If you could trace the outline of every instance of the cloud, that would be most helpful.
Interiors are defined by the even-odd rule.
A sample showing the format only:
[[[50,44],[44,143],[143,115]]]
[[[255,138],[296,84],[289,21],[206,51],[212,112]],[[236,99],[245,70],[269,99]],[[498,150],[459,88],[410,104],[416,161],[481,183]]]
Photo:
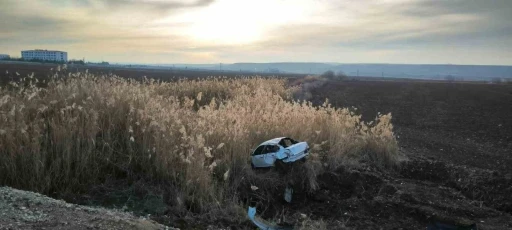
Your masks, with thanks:
[[[155,8],[160,9],[166,9],[166,10],[179,8],[198,7],[207,6],[215,0],[206,0],[184,1],[175,1],[153,0],[102,0],[98,1],[92,0],[87,0],[88,3],[93,6],[97,2],[101,2],[108,6],[110,10],[125,7],[135,7],[146,6]]]
[[[512,0],[445,0],[441,1],[419,0],[305,0],[285,1],[263,0],[255,1],[233,0],[83,0],[67,1],[45,0],[2,0],[0,4],[0,51],[19,56],[19,50],[34,48],[60,49],[69,51],[71,57],[87,57],[93,59],[112,57],[119,61],[134,62],[139,58],[147,62],[254,62],[287,61],[411,62],[415,63],[458,62],[480,63],[491,60],[501,64],[512,64],[509,57],[512,51]],[[488,56],[476,55],[476,51]],[[441,55],[444,51],[452,56]],[[474,57],[467,57],[469,52]]]
[[[421,50],[427,47],[433,48],[463,46],[482,45],[494,50],[507,49],[503,45],[512,43],[512,27],[509,21],[504,19],[512,17],[512,2],[506,1],[498,1],[484,8],[485,2],[472,0],[460,1],[362,1],[355,5],[344,2],[337,4],[333,4],[332,10],[325,11],[318,17],[316,22],[294,25],[288,25],[277,28],[271,32],[267,39],[259,43],[260,48],[284,49],[294,49],[308,47],[315,49],[344,47],[357,48],[360,52],[386,50],[414,49]]]
[[[207,0],[189,4],[179,3],[174,4],[166,3],[153,3],[128,1],[125,7],[116,10],[110,9],[101,9],[92,6],[100,1],[86,1],[78,2],[85,7],[77,7],[78,3],[58,5],[53,1],[33,1],[33,7],[29,7],[21,1],[0,2],[0,11],[0,48],[8,49],[12,47],[21,47],[17,50],[32,48],[61,47],[60,49],[71,49],[71,53],[85,49],[100,52],[111,52],[115,53],[137,49],[143,53],[155,51],[182,45],[185,39],[177,35],[158,33],[158,27],[151,27],[152,21],[158,19],[151,7],[165,6],[169,8],[191,7],[201,4],[206,4]],[[139,4],[152,6],[142,11],[125,12],[128,8],[140,6]],[[158,12],[162,9],[154,9]]]

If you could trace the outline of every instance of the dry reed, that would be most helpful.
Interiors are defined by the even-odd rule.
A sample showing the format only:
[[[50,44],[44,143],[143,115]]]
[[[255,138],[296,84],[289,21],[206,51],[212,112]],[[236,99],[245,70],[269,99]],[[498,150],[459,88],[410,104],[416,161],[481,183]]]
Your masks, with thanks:
[[[359,116],[344,108],[334,108],[327,102],[320,106],[314,106],[309,101],[293,101],[291,96],[296,88],[288,88],[284,79],[255,77],[234,79],[222,78],[211,78],[199,80],[182,80],[175,82],[162,82],[146,79],[139,81],[112,76],[97,76],[87,73],[64,74],[58,71],[43,87],[36,87],[36,80],[30,76],[0,88],[0,184],[50,194],[69,192],[86,192],[89,186],[103,183],[108,179],[138,179],[143,178],[170,183],[178,189],[180,201],[204,211],[236,197],[237,186],[247,170],[251,149],[264,140],[278,136],[288,136],[309,142],[312,149],[312,165],[308,168],[310,188],[314,189],[316,185],[314,180],[321,167],[336,168],[348,158],[368,160],[384,167],[393,166],[396,161],[397,146],[390,121],[392,115],[380,115],[373,125],[361,121]]]

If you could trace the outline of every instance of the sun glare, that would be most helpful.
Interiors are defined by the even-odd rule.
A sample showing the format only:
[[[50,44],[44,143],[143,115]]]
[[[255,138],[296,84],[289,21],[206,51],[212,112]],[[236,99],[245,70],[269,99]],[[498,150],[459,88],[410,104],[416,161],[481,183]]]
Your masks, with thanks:
[[[178,20],[188,24],[184,31],[185,35],[197,41],[205,43],[224,44],[246,44],[261,40],[266,32],[280,25],[291,23],[299,19],[306,14],[307,6],[299,1],[272,1],[268,0],[254,1],[227,0],[216,2],[208,7],[191,12],[186,12],[178,16]]]

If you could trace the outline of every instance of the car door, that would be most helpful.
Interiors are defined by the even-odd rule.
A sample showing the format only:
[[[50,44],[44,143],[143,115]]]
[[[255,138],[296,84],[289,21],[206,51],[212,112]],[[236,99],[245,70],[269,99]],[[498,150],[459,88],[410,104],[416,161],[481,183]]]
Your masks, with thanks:
[[[268,167],[273,166],[276,160],[276,155],[279,151],[280,149],[278,145],[267,145],[264,151],[265,153],[265,158],[264,156],[265,163],[267,166]]]
[[[258,147],[257,147],[255,151],[253,152],[252,157],[252,163],[254,167],[267,167],[265,163],[265,159],[264,150],[266,146],[267,145],[262,145]]]

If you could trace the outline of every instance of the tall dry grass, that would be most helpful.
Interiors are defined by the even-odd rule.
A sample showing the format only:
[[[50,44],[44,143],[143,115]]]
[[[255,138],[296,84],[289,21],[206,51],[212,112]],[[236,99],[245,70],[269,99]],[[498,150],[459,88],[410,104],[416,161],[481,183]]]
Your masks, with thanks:
[[[348,159],[368,160],[383,167],[392,166],[396,160],[396,141],[392,132],[391,115],[380,115],[374,124],[362,123],[359,117],[347,109],[331,107],[327,102],[317,108],[307,101],[295,101],[290,97],[297,88],[288,88],[284,79],[255,77],[238,79],[212,78],[200,80],[182,80],[170,83],[151,80],[136,81],[115,76],[95,76],[89,73],[63,74],[58,72],[42,87],[36,87],[35,79],[28,77],[0,88],[0,184],[51,194],[60,194],[68,192],[86,192],[89,186],[117,179],[162,181],[175,187],[175,204],[196,208],[200,211],[206,211],[214,207],[221,208],[223,202],[236,200],[237,188],[247,176],[251,149],[264,140],[279,136],[288,136],[308,142],[312,148],[311,164],[306,167],[311,189],[315,189],[315,176],[322,170],[337,167]]]

